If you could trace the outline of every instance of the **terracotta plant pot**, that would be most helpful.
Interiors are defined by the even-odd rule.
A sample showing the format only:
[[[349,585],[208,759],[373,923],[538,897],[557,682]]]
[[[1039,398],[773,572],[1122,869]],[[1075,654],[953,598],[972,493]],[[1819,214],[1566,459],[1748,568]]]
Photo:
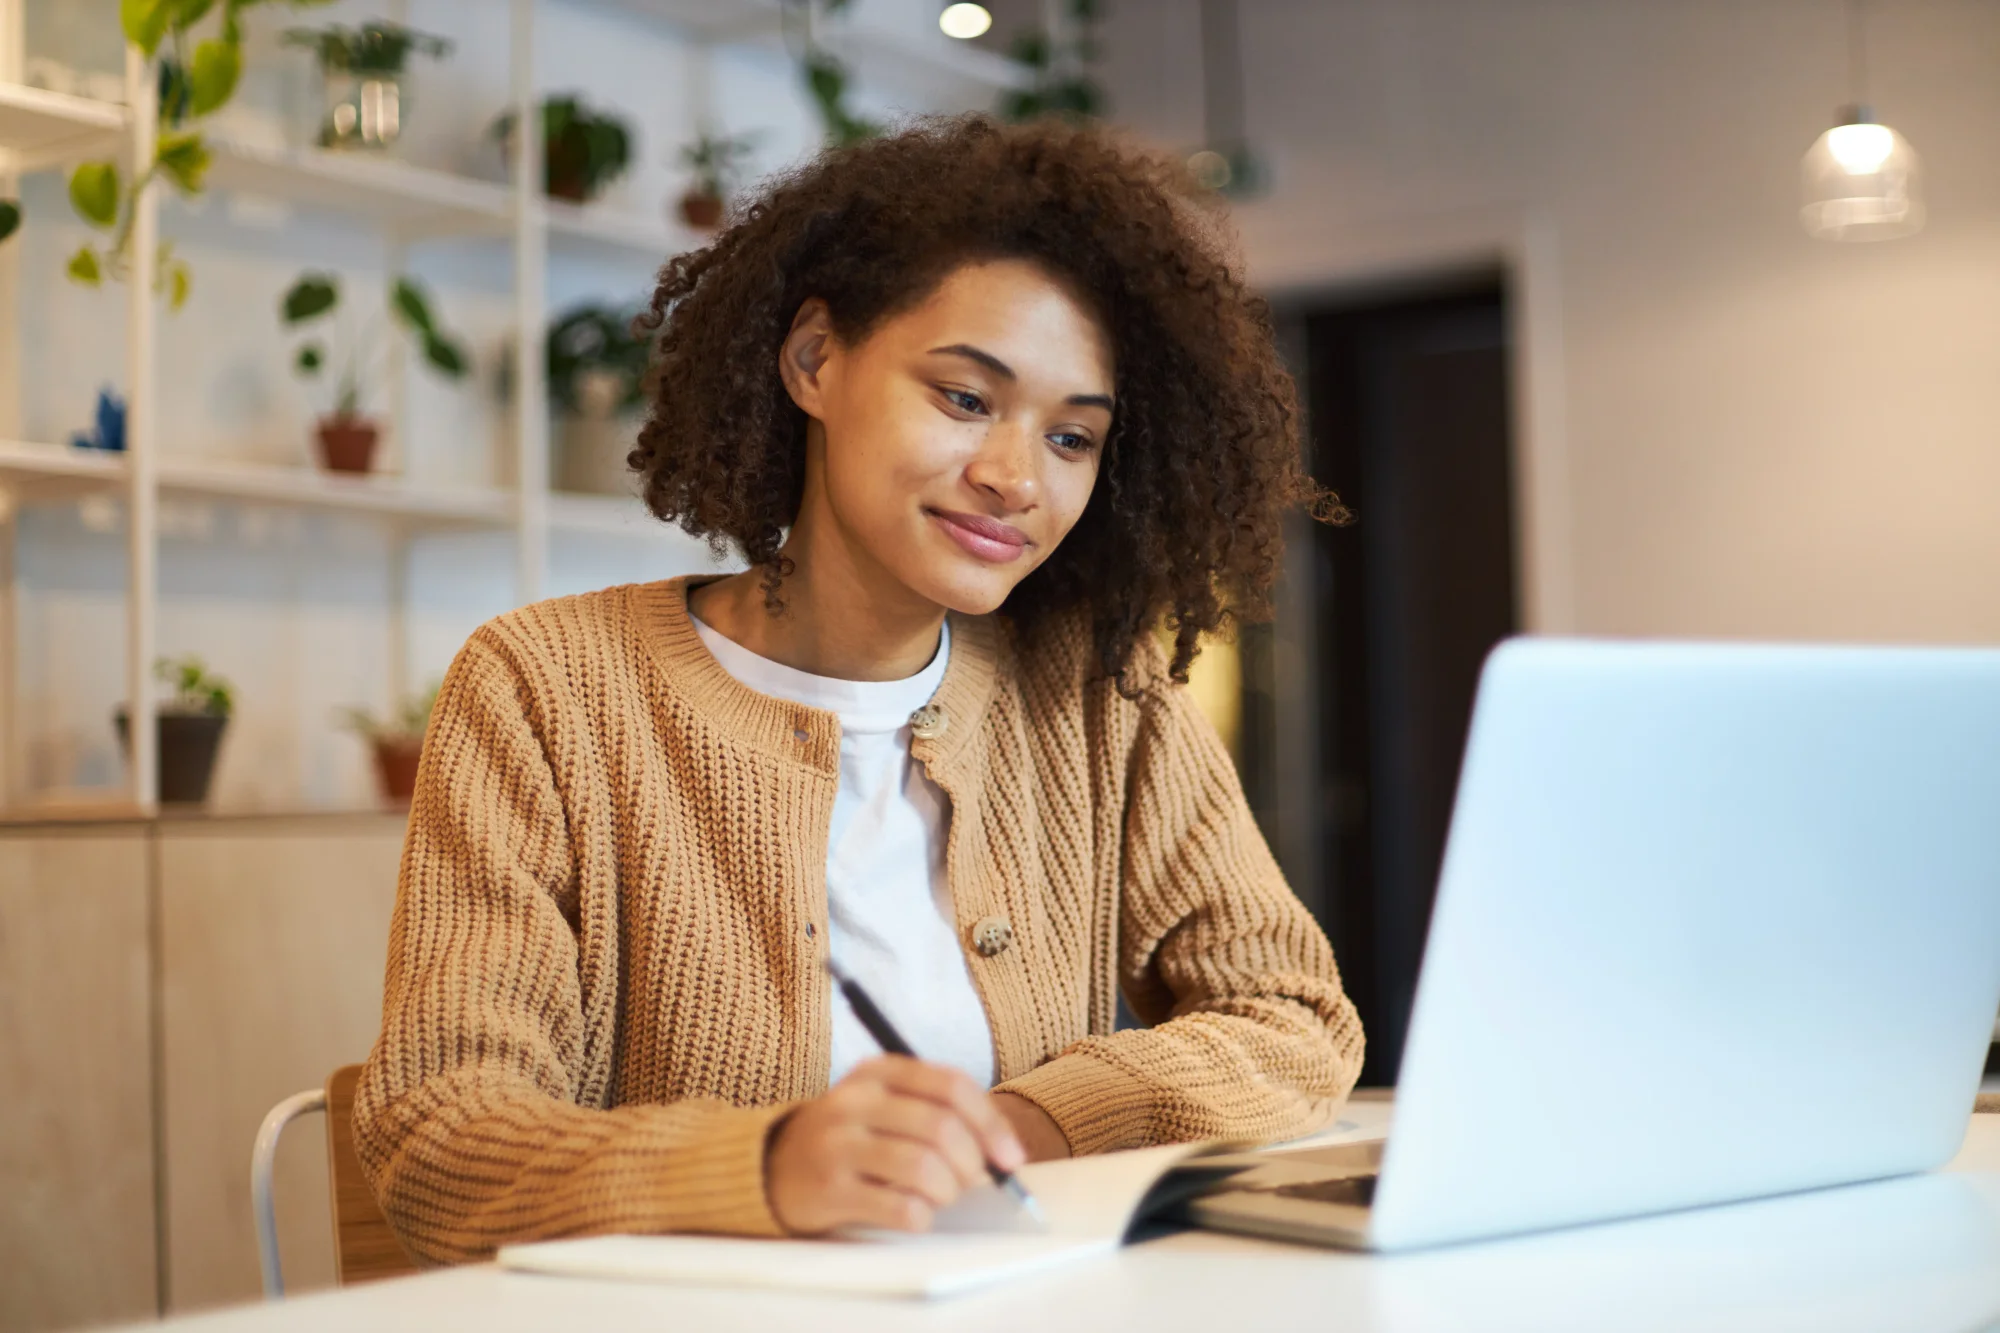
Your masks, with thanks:
[[[316,431],[322,464],[329,471],[348,473],[369,473],[380,433],[378,425],[371,420],[354,416],[333,415],[320,418]]]
[[[407,808],[413,798],[423,738],[412,736],[379,736],[372,739],[372,747],[379,788],[386,803]]]
[[[158,756],[158,797],[163,804],[199,804],[206,801],[223,732],[228,719],[225,715],[161,711],[156,714],[156,740]],[[130,756],[130,726],[128,710],[119,708],[114,718],[122,750]]]
[[[725,210],[725,201],[719,196],[691,191],[680,199],[680,212],[689,226],[697,230],[714,231],[720,226]]]

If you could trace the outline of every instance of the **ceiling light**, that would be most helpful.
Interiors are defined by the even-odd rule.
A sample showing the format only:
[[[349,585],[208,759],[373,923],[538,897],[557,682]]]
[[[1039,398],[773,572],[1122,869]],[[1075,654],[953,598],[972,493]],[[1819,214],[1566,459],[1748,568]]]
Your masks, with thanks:
[[[984,5],[976,3],[952,3],[945,6],[939,17],[939,26],[946,36],[956,39],[967,40],[979,37],[988,31],[992,24],[992,16]]]
[[[1876,121],[1867,107],[1844,107],[1835,126],[1822,135],[1805,156],[1801,165],[1803,200],[1800,216],[1805,229],[1815,238],[1848,241],[1891,239],[1912,234],[1922,228],[1926,217],[1917,156],[1906,141],[1892,129]]]
[[[1820,239],[1851,241],[1892,239],[1918,232],[1926,219],[1917,154],[1899,134],[1877,120],[1871,108],[1859,100],[1866,81],[1866,45],[1859,0],[1850,0],[1847,14],[1851,85],[1858,101],[1837,111],[1835,125],[1818,139],[1801,162],[1802,205],[1799,218],[1809,234]]]

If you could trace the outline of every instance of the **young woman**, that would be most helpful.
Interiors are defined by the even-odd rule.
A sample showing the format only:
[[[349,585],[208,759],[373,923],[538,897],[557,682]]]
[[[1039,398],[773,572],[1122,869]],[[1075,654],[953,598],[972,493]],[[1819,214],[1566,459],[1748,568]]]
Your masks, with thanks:
[[[622,587],[526,606],[475,632],[446,677],[425,746],[390,942],[383,1029],[361,1082],[354,1128],[376,1194],[413,1254],[437,1262],[473,1259],[510,1240],[608,1231],[814,1234],[851,1223],[917,1229],[995,1165],[1195,1138],[1270,1139],[1326,1123],[1356,1079],[1363,1037],[1323,935],[1287,888],[1252,820],[1226,752],[1181,685],[1201,634],[1265,607],[1287,506],[1338,507],[1299,472],[1295,400],[1267,324],[1172,167],[1088,130],[960,118],[826,155],[774,183],[715,244],[666,266],[648,320],[659,336],[651,416],[633,456],[654,514],[747,555],[744,574]],[[859,978],[924,1059],[884,1056],[828,981],[828,958]],[[1114,1031],[1118,992],[1147,1028]]]

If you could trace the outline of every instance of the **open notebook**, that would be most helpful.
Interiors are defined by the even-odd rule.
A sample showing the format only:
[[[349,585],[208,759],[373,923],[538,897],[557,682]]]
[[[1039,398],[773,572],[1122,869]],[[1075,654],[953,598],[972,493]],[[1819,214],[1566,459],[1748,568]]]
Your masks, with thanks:
[[[1246,1165],[1239,1155],[1231,1163],[1204,1164],[1229,1149],[1224,1145],[1194,1144],[1157,1147],[1025,1166],[1018,1176],[1039,1201],[1049,1222],[1046,1233],[1032,1229],[1009,1197],[995,1185],[975,1189],[937,1217],[933,1233],[920,1236],[872,1232],[845,1240],[753,1240],[695,1236],[605,1236],[503,1247],[497,1260],[511,1270],[591,1278],[910,1297],[947,1297],[1114,1250],[1137,1217],[1217,1182]]]

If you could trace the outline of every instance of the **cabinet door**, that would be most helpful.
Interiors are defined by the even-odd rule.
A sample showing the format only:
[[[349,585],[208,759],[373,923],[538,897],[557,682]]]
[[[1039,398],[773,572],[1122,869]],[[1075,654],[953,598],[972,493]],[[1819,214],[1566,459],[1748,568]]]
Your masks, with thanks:
[[[149,1010],[147,840],[142,827],[0,834],[0,1183],[0,1331],[23,1333],[148,1318],[158,1313]]]
[[[169,1310],[177,1312],[258,1298],[260,1285],[249,1190],[249,1163],[256,1130],[270,1107],[292,1093],[322,1086],[333,1068],[364,1060],[377,1034],[386,944],[404,825],[398,816],[333,819],[211,821],[161,825],[159,853]],[[280,1243],[288,1292],[332,1285],[333,1263],[323,1121],[317,1117],[297,1121],[280,1146],[275,1181]]]

